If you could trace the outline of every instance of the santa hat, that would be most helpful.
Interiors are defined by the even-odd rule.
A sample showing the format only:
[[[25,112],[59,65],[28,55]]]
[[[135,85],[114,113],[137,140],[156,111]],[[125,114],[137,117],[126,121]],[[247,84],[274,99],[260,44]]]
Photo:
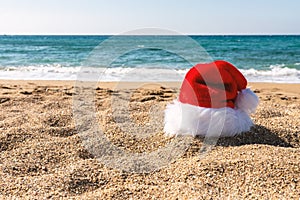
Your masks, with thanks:
[[[240,133],[248,131],[253,124],[249,114],[255,112],[258,103],[258,97],[247,87],[247,81],[240,71],[231,64],[225,61],[217,61],[207,64],[198,64],[191,68],[186,75],[180,90],[179,98],[175,100],[171,104],[167,105],[165,112],[165,123],[164,130],[167,135],[177,135],[228,136],[233,136]]]

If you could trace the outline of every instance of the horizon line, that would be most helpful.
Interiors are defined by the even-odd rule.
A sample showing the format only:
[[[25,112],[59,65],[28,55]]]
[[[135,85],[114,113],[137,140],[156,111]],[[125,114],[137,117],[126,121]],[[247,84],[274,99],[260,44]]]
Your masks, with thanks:
[[[0,36],[300,36],[300,33],[249,33],[226,33],[222,34],[218,33],[213,33],[203,34],[201,33],[197,34],[193,33],[189,34],[112,34],[114,33],[108,34],[91,34],[87,33],[87,34],[67,33],[24,33],[12,34],[2,33],[4,34],[0,34]]]

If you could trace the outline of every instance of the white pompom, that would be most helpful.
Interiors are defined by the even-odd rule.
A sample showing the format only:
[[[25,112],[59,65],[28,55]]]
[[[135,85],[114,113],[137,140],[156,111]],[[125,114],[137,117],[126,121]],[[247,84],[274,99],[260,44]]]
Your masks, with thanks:
[[[222,108],[206,108],[182,103],[175,99],[171,104],[167,105],[165,112],[165,123],[164,130],[167,135],[189,135],[196,136],[196,135],[217,137],[220,136],[233,136],[250,130],[251,126],[253,125],[252,121],[247,112],[237,108],[233,109],[228,107]]]
[[[235,102],[235,107],[238,109],[242,110],[248,114],[254,113],[257,107],[259,102],[259,98],[257,96],[250,88],[247,88],[239,92]]]

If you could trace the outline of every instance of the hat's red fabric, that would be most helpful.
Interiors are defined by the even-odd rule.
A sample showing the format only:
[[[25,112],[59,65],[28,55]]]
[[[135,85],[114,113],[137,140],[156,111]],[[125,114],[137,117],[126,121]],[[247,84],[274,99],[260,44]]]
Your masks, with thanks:
[[[179,98],[180,102],[202,107],[211,108],[216,108],[229,107],[234,108],[234,103],[237,96],[238,92],[246,88],[248,82],[239,70],[231,64],[225,61],[220,60],[211,63],[205,64],[198,64],[191,68],[186,75],[181,87]]]

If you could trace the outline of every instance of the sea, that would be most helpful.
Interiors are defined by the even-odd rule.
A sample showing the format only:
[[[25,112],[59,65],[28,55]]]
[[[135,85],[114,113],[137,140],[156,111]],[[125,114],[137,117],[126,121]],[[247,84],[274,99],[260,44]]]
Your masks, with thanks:
[[[0,40],[0,79],[21,80],[79,80],[83,80],[113,81],[181,81],[188,70],[195,64],[209,62],[216,60],[225,60],[236,66],[245,76],[249,82],[300,83],[300,35],[215,35],[201,36],[193,35],[189,36],[175,35],[140,35],[104,36],[62,35],[36,35],[32,36],[26,35],[1,35]]]

